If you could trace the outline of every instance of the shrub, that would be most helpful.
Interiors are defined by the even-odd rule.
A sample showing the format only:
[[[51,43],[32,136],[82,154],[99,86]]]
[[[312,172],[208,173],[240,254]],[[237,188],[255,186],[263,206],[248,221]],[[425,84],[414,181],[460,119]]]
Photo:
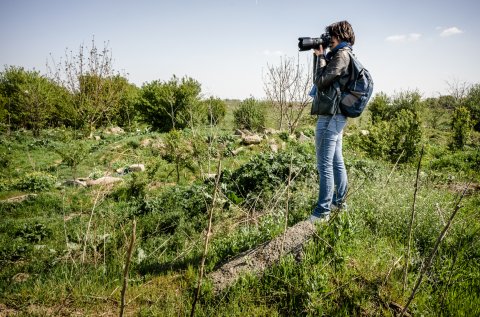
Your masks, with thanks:
[[[470,88],[467,96],[465,102],[465,106],[468,110],[470,112],[472,125],[476,131],[480,131],[480,84],[475,84]]]
[[[234,112],[234,120],[236,128],[253,130],[257,131],[262,129],[265,125],[265,111],[264,106],[253,98],[249,98],[241,102],[238,108]]]
[[[39,242],[45,238],[51,236],[52,232],[47,226],[41,223],[37,222],[29,224],[25,224],[20,228],[16,230],[15,235],[17,237],[23,238],[25,241],[36,243],[34,242]]]
[[[167,132],[173,129],[183,129],[193,123],[193,121],[199,117],[196,113],[199,103],[199,97],[201,90],[201,84],[192,78],[185,77],[180,80],[174,76],[167,82],[154,81],[146,84],[142,87],[137,105],[137,109],[142,113],[144,121],[150,124],[152,128],[163,132]]]
[[[271,191],[286,183],[290,172],[290,166],[292,167],[291,174],[296,176],[296,180],[304,179],[309,176],[316,175],[314,151],[312,146],[298,146],[290,152],[284,151],[277,154],[263,153],[255,156],[248,162],[233,172],[227,182],[232,191],[236,192],[245,198],[250,193],[257,193]]]
[[[453,131],[452,139],[450,144],[453,149],[463,149],[468,142],[471,134],[472,124],[469,111],[467,108],[460,106],[454,110],[454,111],[451,123],[451,127]]]
[[[21,190],[33,191],[36,192],[48,190],[54,187],[56,181],[56,177],[50,174],[42,172],[31,172],[33,173],[28,173],[21,178],[17,184],[17,188]]]
[[[204,102],[206,107],[208,123],[212,125],[216,125],[220,123],[224,118],[226,114],[226,103],[220,99],[211,97],[205,101]]]
[[[385,95],[376,96],[373,105],[369,109],[372,114],[372,125],[369,127],[370,131],[369,135],[361,139],[360,147],[373,157],[382,158],[394,162],[400,158],[400,162],[405,162],[413,160],[419,151],[418,145],[422,138],[422,131],[418,112],[419,112],[420,95],[415,92],[411,93],[407,92],[394,97],[390,102]]]

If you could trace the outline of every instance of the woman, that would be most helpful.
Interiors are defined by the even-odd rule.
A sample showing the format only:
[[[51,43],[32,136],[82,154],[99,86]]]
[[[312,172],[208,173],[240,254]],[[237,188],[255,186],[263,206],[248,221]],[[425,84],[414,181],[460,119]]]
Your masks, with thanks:
[[[342,114],[337,106],[333,114],[329,113],[319,113],[316,128],[315,140],[316,146],[317,167],[319,174],[319,195],[317,204],[309,220],[312,222],[327,221],[332,210],[345,208],[345,200],[347,189],[347,176],[342,153],[342,142],[343,130],[346,124],[346,117]],[[317,57],[317,66],[314,81],[317,91],[324,91],[334,84],[343,91],[348,81],[350,57],[348,52],[354,44],[355,36],[350,23],[346,21],[340,21],[326,27],[326,32],[332,37],[329,46],[330,51],[325,55],[322,45],[313,51]]]

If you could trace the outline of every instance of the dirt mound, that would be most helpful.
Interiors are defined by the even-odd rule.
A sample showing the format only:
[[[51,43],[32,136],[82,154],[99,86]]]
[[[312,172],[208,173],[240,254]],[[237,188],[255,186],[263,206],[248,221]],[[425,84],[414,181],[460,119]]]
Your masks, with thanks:
[[[268,242],[261,245],[253,249],[240,254],[211,273],[208,277],[212,280],[215,292],[220,292],[231,285],[244,273],[248,273],[259,275],[267,268],[278,262],[282,255],[290,253],[298,254],[302,249],[303,244],[315,233],[315,226],[307,221],[302,221],[287,229],[285,233]]]

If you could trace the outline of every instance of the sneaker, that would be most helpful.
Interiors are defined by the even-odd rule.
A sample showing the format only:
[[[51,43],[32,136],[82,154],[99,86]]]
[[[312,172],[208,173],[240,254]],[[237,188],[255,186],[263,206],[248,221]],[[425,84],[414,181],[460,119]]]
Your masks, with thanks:
[[[332,203],[331,206],[331,212],[340,211],[346,211],[347,209],[347,205],[345,203],[339,204],[341,205],[336,205]]]
[[[318,223],[328,222],[330,215],[328,214],[320,216],[316,216],[312,214],[309,219],[308,221],[313,224]]]

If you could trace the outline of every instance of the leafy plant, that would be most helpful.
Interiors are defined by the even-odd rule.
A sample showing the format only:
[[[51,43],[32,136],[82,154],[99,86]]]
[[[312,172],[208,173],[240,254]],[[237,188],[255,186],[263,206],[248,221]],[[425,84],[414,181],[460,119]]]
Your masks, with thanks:
[[[265,110],[259,102],[252,97],[244,100],[240,104],[234,112],[234,120],[236,127],[242,129],[246,129],[256,131],[263,129],[265,126]]]
[[[178,79],[175,75],[167,82],[153,81],[142,86],[137,104],[137,107],[143,116],[143,120],[151,125],[153,129],[165,132],[175,129],[183,129],[191,125],[197,120],[199,116],[195,115],[199,104],[199,95],[201,91],[200,83],[193,79],[188,77]]]
[[[205,106],[207,114],[207,123],[215,126],[219,124],[224,118],[226,114],[226,103],[220,99],[218,98],[210,97],[210,98],[204,101]]]
[[[54,187],[56,182],[56,177],[50,174],[42,172],[32,172],[24,175],[18,182],[16,186],[18,189],[23,190],[38,192],[48,190]]]
[[[297,180],[302,180],[312,175],[316,175],[315,160],[313,154],[313,149],[309,146],[303,146],[299,145],[291,151],[283,151],[276,154],[266,153],[259,154],[253,157],[246,163],[232,173],[229,179],[225,179],[232,191],[236,192],[244,198],[251,193],[267,192],[273,190],[286,183],[289,175],[294,175]]]
[[[33,223],[27,223],[25,224],[15,232],[15,236],[23,239],[29,242],[37,243],[41,241],[45,238],[52,236],[52,231],[44,224],[37,222]]]
[[[66,144],[59,146],[54,147],[55,152],[60,155],[62,159],[62,163],[66,165],[71,168],[73,178],[76,179],[77,175],[77,170],[78,166],[87,156],[89,154],[90,148],[87,143],[83,142],[73,142],[73,144]]]
[[[462,106],[460,106],[454,110],[453,117],[452,116],[451,126],[453,134],[452,136],[451,147],[455,149],[463,149],[468,143],[470,138],[472,126],[473,126],[470,118],[470,113],[468,109]]]

